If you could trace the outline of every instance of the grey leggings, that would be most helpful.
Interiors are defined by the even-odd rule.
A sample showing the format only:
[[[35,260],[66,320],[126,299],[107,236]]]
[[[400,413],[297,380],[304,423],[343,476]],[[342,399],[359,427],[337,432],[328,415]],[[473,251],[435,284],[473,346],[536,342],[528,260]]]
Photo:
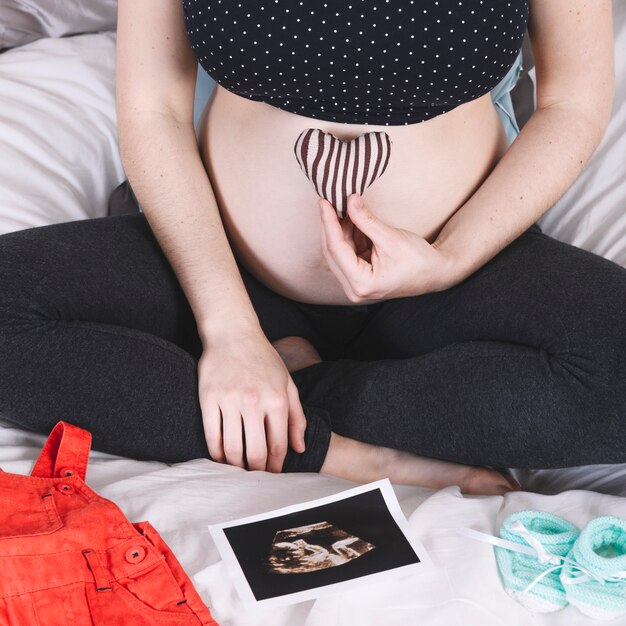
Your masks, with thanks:
[[[320,471],[332,433],[425,456],[494,467],[547,468],[586,464],[626,462],[626,270],[604,258],[550,238],[535,225],[467,279],[446,291],[366,305],[340,306],[303,304],[277,295],[239,268],[268,340],[291,335],[306,337],[325,360],[293,373],[308,422],[305,453],[288,452],[283,471]],[[203,433],[197,390],[197,362],[202,350],[191,308],[144,215],[136,213],[37,227],[0,236],[0,418],[46,435],[59,418],[92,431],[94,449],[140,459],[180,462],[209,455]]]

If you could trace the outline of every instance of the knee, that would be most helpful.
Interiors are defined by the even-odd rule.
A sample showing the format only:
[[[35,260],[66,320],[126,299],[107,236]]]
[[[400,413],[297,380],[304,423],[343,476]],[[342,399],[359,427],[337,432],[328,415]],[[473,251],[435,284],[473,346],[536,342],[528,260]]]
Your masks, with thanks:
[[[594,321],[590,319],[584,339],[570,349],[570,361],[575,360],[579,363],[579,370],[588,372],[590,385],[598,392],[613,395],[615,400],[624,400],[626,380],[626,329],[618,317],[610,319],[602,319],[599,315]]]
[[[623,397],[626,380],[626,323],[623,318],[626,307],[626,269],[600,257],[595,257],[592,264],[597,266],[593,277],[580,275],[578,290],[568,289],[568,295],[560,311],[564,332],[562,362],[570,366],[572,373],[580,373],[594,388]]]
[[[22,322],[36,317],[35,312],[34,301],[37,284],[46,271],[46,265],[38,254],[38,247],[31,242],[28,231],[33,229],[4,234],[0,238],[0,333],[15,323]]]
[[[626,386],[611,386],[598,382],[590,383],[577,379],[566,384],[548,385],[536,400],[530,402],[530,410],[524,418],[534,425],[529,434],[533,439],[533,454],[539,460],[535,467],[559,467],[605,463],[626,463],[626,432],[623,426],[626,418]]]
[[[613,350],[590,344],[585,352],[572,352],[566,356],[551,359],[550,369],[556,380],[561,380],[557,384],[568,399],[576,401],[571,409],[584,415],[600,415],[602,411],[621,414],[622,420],[626,420],[626,355],[623,346]]]

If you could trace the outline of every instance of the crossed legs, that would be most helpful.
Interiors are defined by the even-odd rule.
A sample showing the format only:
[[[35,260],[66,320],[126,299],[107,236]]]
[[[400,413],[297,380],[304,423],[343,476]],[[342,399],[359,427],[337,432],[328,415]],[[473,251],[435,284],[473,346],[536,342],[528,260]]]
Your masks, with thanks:
[[[357,463],[358,444],[389,450],[384,464],[401,465],[400,453],[475,466],[508,467],[544,467],[625,461],[626,339],[622,316],[626,306],[626,271],[610,261],[529,231],[461,284],[443,292],[360,307],[309,305],[288,300],[267,289],[242,269],[242,276],[267,337],[272,343],[292,335],[306,339],[323,359],[292,371],[308,421],[305,454],[289,453],[283,471],[318,471],[334,461],[362,469],[364,478],[381,457],[365,452]],[[136,458],[176,462],[208,456],[197,393],[197,362],[202,350],[191,309],[142,213],[59,224],[10,233],[0,237],[0,417],[45,434],[61,418],[92,431],[94,449]]]
[[[433,458],[491,467],[548,468],[600,463],[622,463],[626,461],[626,291],[626,270],[604,258],[553,239],[533,227],[465,281],[445,291],[376,304],[336,358],[293,372],[303,402],[329,412],[333,432],[345,437]]]

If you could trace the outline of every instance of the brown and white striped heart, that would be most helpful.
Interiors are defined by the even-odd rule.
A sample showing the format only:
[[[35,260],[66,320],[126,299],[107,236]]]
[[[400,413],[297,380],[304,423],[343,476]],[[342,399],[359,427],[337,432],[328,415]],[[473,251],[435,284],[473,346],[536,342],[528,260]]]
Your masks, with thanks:
[[[318,195],[331,203],[341,218],[345,217],[347,212],[347,198],[353,193],[361,194],[386,171],[391,151],[391,141],[387,133],[380,131],[366,133],[346,142],[320,129],[308,128],[299,135],[294,147],[295,156],[302,170],[312,183]]]

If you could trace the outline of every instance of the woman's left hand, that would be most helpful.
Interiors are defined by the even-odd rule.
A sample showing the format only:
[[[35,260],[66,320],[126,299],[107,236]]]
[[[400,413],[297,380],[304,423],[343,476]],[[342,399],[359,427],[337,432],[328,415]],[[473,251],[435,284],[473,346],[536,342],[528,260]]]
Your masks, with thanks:
[[[348,198],[347,217],[340,220],[334,207],[325,199],[320,199],[322,249],[328,265],[337,278],[351,302],[362,304],[389,299],[423,294],[448,288],[455,283],[452,262],[437,248],[415,233],[390,226],[379,219],[364,204],[361,196],[355,193]]]

